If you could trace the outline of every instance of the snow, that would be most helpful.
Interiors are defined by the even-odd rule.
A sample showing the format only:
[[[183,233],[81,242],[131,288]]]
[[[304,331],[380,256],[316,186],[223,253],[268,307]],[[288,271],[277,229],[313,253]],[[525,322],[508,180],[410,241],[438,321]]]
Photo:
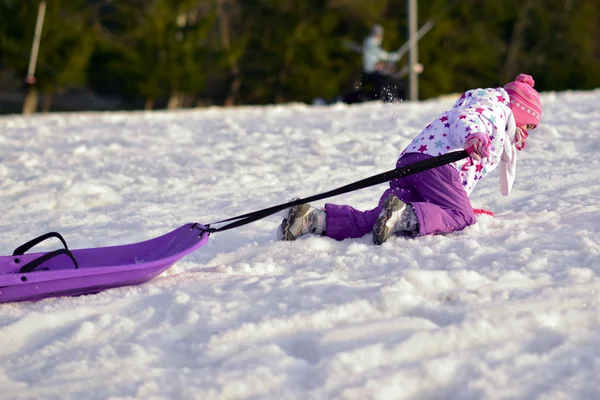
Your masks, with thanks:
[[[471,197],[474,207],[494,210],[495,217],[481,215],[475,225],[454,234],[413,239],[393,238],[381,246],[372,246],[370,236],[340,242],[315,236],[289,243],[274,240],[281,213],[233,230],[213,234],[208,243],[147,284],[104,291],[93,295],[0,305],[0,399],[454,399],[505,398],[518,399],[597,398],[600,392],[600,253],[599,174],[600,91],[543,93],[544,123],[532,133],[519,159],[515,188],[509,197],[500,196],[497,170],[480,183]],[[171,112],[136,112],[53,114],[32,117],[8,116],[0,118],[0,190],[0,254],[8,255],[23,242],[49,231],[61,231],[72,249],[132,243],[158,236],[189,222],[207,223],[323,192],[394,168],[397,155],[424,126],[455,101],[449,98],[418,103],[311,106],[296,104],[260,107],[212,108]],[[385,184],[326,200],[365,209],[374,207]]]

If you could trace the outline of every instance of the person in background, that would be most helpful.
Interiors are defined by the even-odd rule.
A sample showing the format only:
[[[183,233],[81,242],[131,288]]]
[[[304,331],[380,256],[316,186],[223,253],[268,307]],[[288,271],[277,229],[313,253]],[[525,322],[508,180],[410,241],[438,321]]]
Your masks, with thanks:
[[[538,126],[543,113],[539,94],[534,88],[534,79],[528,75],[522,74],[503,87],[468,90],[459,98],[451,109],[444,112],[423,129],[401,153],[395,166],[402,167],[429,158],[465,149],[470,156],[454,163],[392,180],[388,189],[381,195],[377,207],[364,212],[347,205],[326,204],[324,209],[317,209],[306,203],[290,208],[286,217],[280,225],[278,234],[280,239],[290,241],[310,233],[324,235],[337,240],[361,237],[371,231],[374,244],[381,245],[393,234],[417,236],[448,233],[461,230],[475,223],[476,219],[469,197],[476,184],[495,169],[500,168],[500,193],[506,197],[512,189],[516,170],[517,152],[524,149],[530,131]]]
[[[396,52],[389,53],[381,47],[384,31],[383,27],[379,25],[375,25],[371,30],[369,36],[363,41],[362,56],[362,75],[361,84],[363,88],[371,88],[369,91],[372,98],[389,102],[403,99],[402,82],[394,77],[395,69],[395,63],[399,61],[400,55]]]

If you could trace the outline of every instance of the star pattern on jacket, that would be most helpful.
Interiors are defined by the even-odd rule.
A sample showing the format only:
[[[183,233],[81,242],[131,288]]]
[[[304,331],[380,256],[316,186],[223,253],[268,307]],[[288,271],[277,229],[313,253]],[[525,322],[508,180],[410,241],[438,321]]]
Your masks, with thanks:
[[[464,149],[466,140],[469,135],[476,132],[487,134],[490,140],[492,154],[489,158],[478,161],[470,159],[462,160],[453,164],[459,172],[462,184],[469,195],[476,183],[496,168],[499,161],[499,156],[495,151],[503,148],[506,136],[506,113],[510,113],[508,94],[501,88],[490,88],[488,89],[473,89],[462,94],[455,104],[453,108],[443,113],[424,128],[404,150],[401,155],[412,152],[436,156],[450,152]]]

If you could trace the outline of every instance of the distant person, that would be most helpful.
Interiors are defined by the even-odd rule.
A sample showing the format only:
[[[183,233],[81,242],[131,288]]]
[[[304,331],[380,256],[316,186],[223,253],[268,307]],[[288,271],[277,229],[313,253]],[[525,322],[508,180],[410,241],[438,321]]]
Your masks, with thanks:
[[[402,81],[394,77],[395,69],[395,63],[399,61],[400,56],[397,52],[389,53],[381,47],[384,31],[383,27],[379,25],[375,25],[371,30],[369,36],[364,40],[362,50],[362,74],[361,84],[364,91],[366,88],[374,99],[389,102],[403,99]]]
[[[281,240],[292,240],[309,233],[325,235],[334,239],[357,238],[371,232],[374,244],[382,244],[393,234],[414,236],[449,233],[463,229],[477,222],[469,197],[477,183],[499,166],[501,195],[507,196],[510,192],[515,178],[517,153],[525,148],[529,132],[538,126],[542,115],[542,108],[538,92],[533,87],[535,82],[531,76],[522,74],[513,81],[500,88],[473,89],[463,93],[451,109],[443,113],[423,129],[401,153],[396,165],[402,167],[422,160],[452,152],[466,150],[470,157],[451,164],[392,180],[389,187],[380,198],[376,208],[362,212],[346,205],[326,204],[324,209],[317,209],[307,204],[292,207],[278,229]]]

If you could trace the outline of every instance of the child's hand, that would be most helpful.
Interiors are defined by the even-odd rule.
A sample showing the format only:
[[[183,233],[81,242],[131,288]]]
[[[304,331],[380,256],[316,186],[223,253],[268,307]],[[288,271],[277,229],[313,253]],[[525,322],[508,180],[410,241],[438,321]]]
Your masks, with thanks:
[[[467,138],[465,144],[465,149],[469,154],[471,158],[478,161],[482,159],[490,156],[491,148],[491,144],[489,138],[486,134],[479,132],[471,133]]]

